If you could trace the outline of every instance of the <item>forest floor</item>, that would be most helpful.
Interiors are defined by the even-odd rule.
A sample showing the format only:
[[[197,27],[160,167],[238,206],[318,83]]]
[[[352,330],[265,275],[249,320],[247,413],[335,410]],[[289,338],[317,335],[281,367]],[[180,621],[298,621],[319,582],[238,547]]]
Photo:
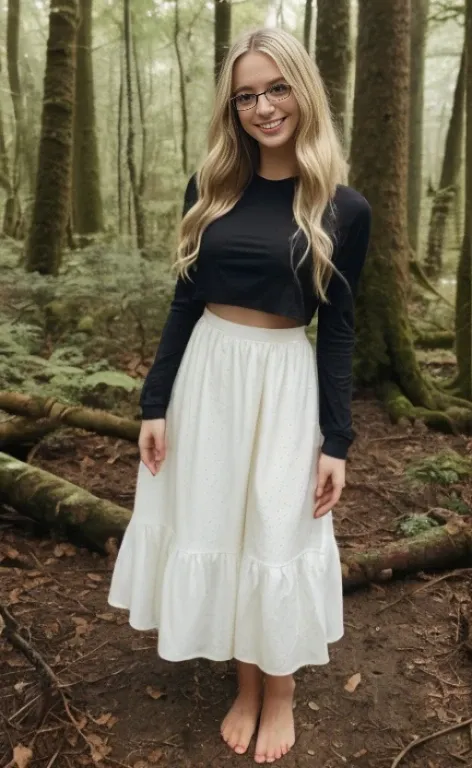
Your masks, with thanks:
[[[128,626],[127,615],[106,605],[114,555],[104,556],[38,528],[37,524],[5,508],[0,515],[0,551],[4,564],[22,556],[29,568],[0,567],[0,601],[7,603],[29,640],[53,670],[68,698],[73,725],[60,698],[42,694],[38,672],[0,637],[0,765],[8,766],[15,746],[18,761],[10,765],[66,768],[91,765],[172,768],[202,768],[253,765],[253,742],[247,756],[235,756],[219,737],[219,725],[235,695],[234,663],[215,663],[201,659],[173,665],[157,658],[155,632],[137,633]],[[470,610],[472,575],[466,569],[439,580],[440,574],[419,574],[404,580],[371,586],[345,596],[345,638],[330,647],[331,664],[321,667],[305,667],[297,673],[295,717],[297,733],[295,747],[280,763],[288,768],[397,768],[449,768],[472,765],[472,729],[465,726],[414,747],[398,763],[394,760],[410,742],[472,718],[472,658],[461,645],[461,616],[465,607]],[[459,498],[470,508],[472,484],[447,487],[434,484],[411,485],[407,470],[413,461],[450,449],[470,457],[472,443],[462,436],[447,436],[425,430],[422,426],[391,425],[377,402],[365,395],[354,400],[354,418],[358,436],[348,461],[348,483],[334,515],[339,546],[343,551],[369,549],[399,537],[398,523]],[[122,441],[67,430],[33,451],[30,462],[131,509],[138,458],[137,447]],[[344,687],[358,673],[361,680],[352,693]],[[32,760],[18,745],[32,748]]]

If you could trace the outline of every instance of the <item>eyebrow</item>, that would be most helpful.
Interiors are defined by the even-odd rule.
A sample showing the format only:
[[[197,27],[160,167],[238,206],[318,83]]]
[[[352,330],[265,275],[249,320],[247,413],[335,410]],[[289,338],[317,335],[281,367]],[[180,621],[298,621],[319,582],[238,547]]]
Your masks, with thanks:
[[[234,92],[234,96],[235,95],[242,91],[251,91],[255,89],[251,86],[246,85],[238,87]],[[271,80],[267,83],[267,87],[269,87],[275,83],[286,79],[282,76],[282,75],[280,76],[275,78]]]

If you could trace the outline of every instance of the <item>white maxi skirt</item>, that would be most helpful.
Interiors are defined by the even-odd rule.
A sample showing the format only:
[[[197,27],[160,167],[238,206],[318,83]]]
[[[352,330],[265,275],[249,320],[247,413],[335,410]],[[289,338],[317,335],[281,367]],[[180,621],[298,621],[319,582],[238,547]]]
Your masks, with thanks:
[[[128,610],[131,627],[140,630],[159,629],[158,652],[163,659],[174,661],[202,657],[218,661],[236,659],[258,665],[268,675],[286,675],[304,666],[328,663],[328,645],[343,636],[342,574],[331,512],[319,519],[312,518],[317,462],[322,442],[318,416],[318,385],[314,352],[303,327],[284,329],[257,328],[227,321],[205,309],[192,333],[178,371],[166,417],[168,451],[156,477],[140,461],[133,514],[122,541],[111,581],[109,604]]]

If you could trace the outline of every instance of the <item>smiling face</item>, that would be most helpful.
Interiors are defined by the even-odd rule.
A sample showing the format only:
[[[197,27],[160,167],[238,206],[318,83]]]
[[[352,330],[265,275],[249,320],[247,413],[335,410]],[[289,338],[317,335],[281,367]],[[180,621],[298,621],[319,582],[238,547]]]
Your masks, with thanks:
[[[265,148],[272,150],[283,147],[287,148],[287,143],[294,143],[295,132],[299,121],[299,108],[295,97],[292,92],[288,97],[280,101],[271,101],[264,95],[259,96],[255,107],[238,111],[239,120],[243,129],[260,144],[261,151]],[[286,82],[274,60],[266,54],[255,52],[248,52],[240,57],[235,63],[233,70],[233,81],[232,96],[238,95],[242,107],[250,103],[249,94],[257,94],[272,88],[271,92],[275,98],[285,95],[287,91]]]

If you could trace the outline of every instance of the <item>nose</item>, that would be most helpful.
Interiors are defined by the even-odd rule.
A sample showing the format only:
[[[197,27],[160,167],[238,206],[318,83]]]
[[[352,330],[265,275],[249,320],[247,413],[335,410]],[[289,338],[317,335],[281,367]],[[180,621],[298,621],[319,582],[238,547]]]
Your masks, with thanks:
[[[256,109],[256,113],[261,117],[265,117],[270,115],[274,113],[275,108],[274,104],[270,102],[265,94],[261,94],[258,98]]]

